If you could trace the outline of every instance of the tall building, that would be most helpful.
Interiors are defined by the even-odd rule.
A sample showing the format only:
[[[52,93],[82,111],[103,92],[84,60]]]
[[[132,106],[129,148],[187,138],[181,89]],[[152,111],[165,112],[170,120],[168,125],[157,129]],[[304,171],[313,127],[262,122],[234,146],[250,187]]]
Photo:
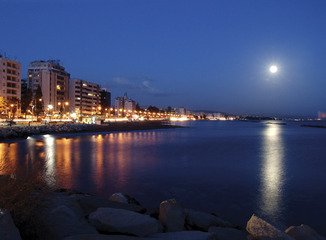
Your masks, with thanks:
[[[6,114],[11,114],[12,116],[19,113],[20,109],[21,89],[21,64],[14,60],[9,59],[1,55],[0,56],[0,96],[2,104],[1,108],[1,113]]]
[[[37,87],[40,86],[42,91],[42,99],[45,109],[51,105],[54,111],[61,111],[63,103],[69,102],[69,85],[70,73],[66,72],[64,67],[60,65],[60,62],[56,60],[50,60],[46,61],[40,60],[31,62],[28,68],[28,81],[29,85],[35,94]]]
[[[123,110],[125,107],[125,102],[123,97],[116,97],[114,101],[114,108],[119,111],[119,110]]]
[[[136,109],[136,102],[134,100],[130,99],[126,99],[124,105],[124,109],[128,112],[137,110]]]
[[[100,91],[100,97],[101,105],[102,109],[109,108],[111,107],[111,94],[107,89],[103,88]]]
[[[132,111],[136,110],[136,105],[137,105],[136,101],[133,100],[129,98],[128,97],[126,93],[123,97],[119,97],[115,98],[115,105],[114,105],[116,112],[116,113],[119,117],[119,114],[123,116],[126,114],[124,113],[129,113]]]
[[[100,87],[98,84],[79,79],[71,79],[69,87],[70,105],[70,110],[76,112],[80,116],[88,116],[102,113],[101,112],[101,104]]]

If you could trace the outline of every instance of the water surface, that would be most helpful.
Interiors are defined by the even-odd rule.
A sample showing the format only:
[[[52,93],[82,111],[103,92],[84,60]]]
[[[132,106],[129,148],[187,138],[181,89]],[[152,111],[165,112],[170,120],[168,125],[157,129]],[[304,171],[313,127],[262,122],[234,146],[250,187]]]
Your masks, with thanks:
[[[44,167],[43,173],[49,184],[107,196],[118,191],[128,193],[136,198],[146,206],[157,207],[162,199],[175,198],[186,207],[215,212],[237,224],[243,225],[253,212],[282,227],[304,223],[309,225],[326,235],[326,205],[326,129],[304,128],[291,122],[286,125],[246,122],[190,122],[189,128],[111,133],[52,135],[38,136],[12,142],[0,143],[0,174],[27,173],[38,163]]]

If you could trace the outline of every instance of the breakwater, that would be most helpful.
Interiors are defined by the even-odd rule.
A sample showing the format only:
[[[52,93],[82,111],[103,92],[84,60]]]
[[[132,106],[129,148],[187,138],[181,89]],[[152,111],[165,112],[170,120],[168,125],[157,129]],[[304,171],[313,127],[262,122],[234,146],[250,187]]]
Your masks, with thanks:
[[[310,227],[306,225],[292,226],[282,231],[254,214],[248,221],[245,228],[236,226],[215,214],[184,208],[174,199],[163,200],[157,209],[147,210],[134,198],[121,193],[115,193],[109,199],[78,192],[60,190],[44,194],[39,191],[34,192],[34,199],[29,199],[34,207],[27,213],[31,215],[22,222],[18,221],[18,229],[14,223],[22,216],[16,216],[13,210],[13,215],[7,210],[0,210],[0,238],[4,240],[15,239],[42,239],[57,240],[61,239],[70,240],[90,239],[103,240],[152,240],[156,239],[169,240],[244,240],[248,239],[255,240],[300,240],[304,239],[315,240],[326,240]],[[33,219],[27,223],[26,219]]]
[[[146,121],[142,122],[114,122],[100,125],[96,124],[75,124],[71,123],[67,124],[52,124],[32,126],[20,126],[4,127],[0,128],[0,140],[3,139],[28,138],[26,137],[34,135],[51,134],[69,133],[90,132],[103,132],[124,131],[141,130],[160,129],[171,128],[175,128],[178,126],[171,125],[167,122],[163,121]]]

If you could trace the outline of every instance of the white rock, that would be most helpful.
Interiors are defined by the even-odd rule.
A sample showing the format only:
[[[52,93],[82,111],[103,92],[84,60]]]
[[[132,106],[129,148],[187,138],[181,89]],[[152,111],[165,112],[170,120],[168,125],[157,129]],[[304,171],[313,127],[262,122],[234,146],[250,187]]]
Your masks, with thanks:
[[[3,240],[21,240],[21,237],[19,232],[16,226],[15,226],[11,216],[9,212],[5,210],[0,209],[0,239]]]
[[[155,219],[149,216],[126,210],[121,209],[107,208],[98,208],[97,210],[89,215],[89,220],[92,225],[95,226],[98,231],[109,233],[115,233],[132,234],[141,237],[156,233],[161,231],[161,226],[159,222]]]
[[[210,227],[208,231],[209,232],[215,233],[216,237],[220,240],[247,240],[247,234],[244,232],[237,229],[231,228],[218,227],[212,226],[214,227]]]
[[[175,199],[170,199],[165,201],[161,202],[159,212],[159,219],[161,223],[165,228],[166,231],[171,232],[176,231],[180,231],[184,230],[185,220],[185,212],[183,208],[178,204],[177,203]]]
[[[247,225],[246,230],[251,234],[254,239],[259,239],[270,240],[268,239],[275,240],[289,240],[293,238],[291,238],[281,231],[277,229],[273,226],[267,222],[260,218],[254,215],[253,215],[247,223]]]
[[[111,201],[124,203],[128,203],[128,199],[124,194],[120,193],[115,193],[111,195],[109,199]]]
[[[191,227],[193,227],[198,228],[204,231],[208,231],[209,227],[213,226],[226,227],[232,227],[232,225],[228,222],[218,217],[208,213],[197,211],[191,210],[187,210],[186,213],[186,223]]]
[[[306,225],[302,225],[298,226],[292,226],[285,230],[287,231],[284,232],[296,240],[326,240],[326,238],[319,235],[315,230],[310,227]]]

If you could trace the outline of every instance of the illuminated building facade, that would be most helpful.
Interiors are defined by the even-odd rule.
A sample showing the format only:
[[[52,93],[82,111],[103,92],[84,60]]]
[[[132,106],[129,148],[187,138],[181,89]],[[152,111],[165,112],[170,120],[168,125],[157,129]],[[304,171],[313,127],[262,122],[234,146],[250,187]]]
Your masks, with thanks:
[[[123,97],[119,97],[115,98],[115,102],[114,106],[116,110],[116,115],[121,116],[119,115],[124,116],[126,112],[131,112],[135,110],[136,110],[136,101],[133,100],[129,98],[128,97],[126,93]]]
[[[7,114],[14,111],[14,112],[19,114],[20,109],[21,89],[21,64],[17,61],[6,58],[0,55],[0,95],[2,103],[1,110],[0,108],[1,113]]]
[[[100,114],[102,109],[101,104],[100,87],[98,84],[79,79],[71,79],[69,87],[70,103],[70,110],[76,112],[80,116],[88,116],[98,114]]]
[[[31,62],[28,68],[28,83],[34,94],[40,85],[42,92],[42,99],[45,110],[49,105],[55,111],[59,112],[62,108],[62,104],[69,103],[69,85],[70,73],[66,72],[64,67],[60,65],[60,62],[56,60],[51,60],[45,61],[41,60]]]
[[[135,101],[130,99],[126,99],[124,105],[125,103],[124,108],[125,110],[129,112],[131,111],[135,111],[136,109],[136,103]]]

